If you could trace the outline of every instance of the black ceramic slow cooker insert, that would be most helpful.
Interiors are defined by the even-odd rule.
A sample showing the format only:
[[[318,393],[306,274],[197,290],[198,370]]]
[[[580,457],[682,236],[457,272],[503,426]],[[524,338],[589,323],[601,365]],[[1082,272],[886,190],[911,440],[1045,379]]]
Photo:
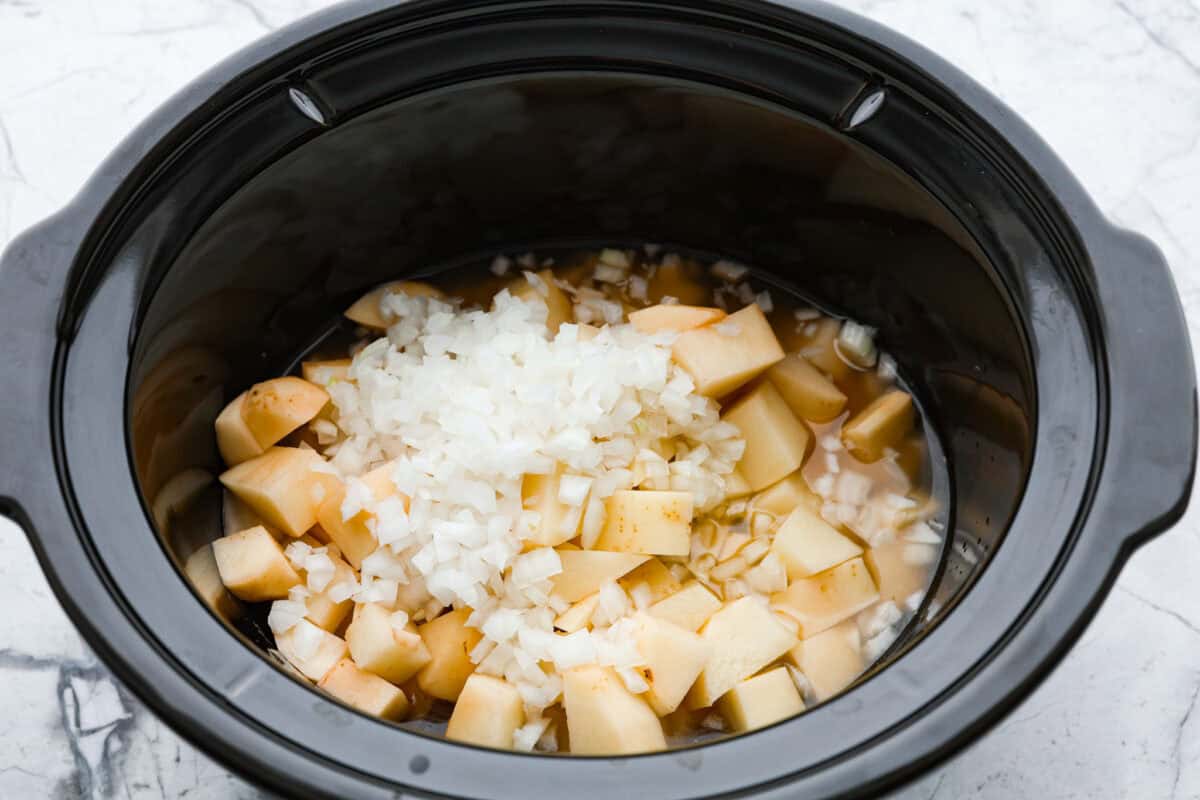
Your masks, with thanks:
[[[816,2],[425,1],[348,3],[270,35],[198,79],[134,132],[66,209],[16,240],[0,263],[0,367],[10,398],[0,422],[0,509],[24,526],[60,601],[102,660],[168,724],[229,766],[273,790],[302,797],[565,797],[866,797],[915,775],[974,739],[1027,695],[1078,638],[1133,548],[1179,519],[1191,485],[1196,439],[1195,380],[1182,312],[1161,254],[1143,238],[1110,226],[1050,150],[996,99],[932,54],[872,23]],[[221,533],[215,499],[183,523],[157,531],[147,512],[165,481],[187,467],[217,468],[211,423],[224,403],[252,382],[284,371],[361,291],[383,280],[424,275],[491,254],[549,247],[653,242],[737,258],[874,327],[929,411],[949,466],[953,530],[928,613],[877,668],[841,697],[761,732],[626,759],[523,755],[452,744],[421,728],[368,719],[294,679],[263,655],[269,640],[251,625],[230,626],[200,602],[177,567],[195,545]]]

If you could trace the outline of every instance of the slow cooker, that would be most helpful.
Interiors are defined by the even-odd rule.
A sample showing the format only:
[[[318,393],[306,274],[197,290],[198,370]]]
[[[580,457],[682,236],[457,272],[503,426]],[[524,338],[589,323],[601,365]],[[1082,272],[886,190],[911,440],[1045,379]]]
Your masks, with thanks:
[[[1195,376],[1183,316],[1162,255],[1145,238],[1109,225],[1062,163],[1008,108],[938,57],[866,20],[817,2],[741,0],[359,0],[307,18],[256,43],[199,78],[134,131],[65,209],[15,240],[0,263],[0,370],[11,396],[0,422],[0,509],[25,529],[59,599],[98,656],[163,720],[226,765],[275,792],[304,797],[759,797],[869,797],[914,776],[973,740],[1029,694],[1080,636],[1133,549],[1180,518],[1192,483],[1196,444]],[[928,607],[881,663],[835,700],[767,729],[647,755],[608,759],[514,754],[449,743],[428,723],[389,724],[359,714],[295,679],[265,655],[271,638],[253,616],[231,624],[202,604],[178,567],[196,545],[220,535],[219,495],[214,488],[181,521],[155,526],[150,510],[169,478],[188,468],[218,469],[211,424],[224,403],[251,382],[288,370],[362,290],[386,279],[425,276],[506,251],[651,242],[740,259],[830,308],[873,325],[928,409],[950,474],[950,537]]]

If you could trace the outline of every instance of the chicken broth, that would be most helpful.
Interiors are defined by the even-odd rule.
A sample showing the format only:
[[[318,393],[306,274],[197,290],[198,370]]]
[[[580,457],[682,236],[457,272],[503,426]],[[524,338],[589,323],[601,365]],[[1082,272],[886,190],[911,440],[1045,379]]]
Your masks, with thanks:
[[[267,620],[281,657],[306,679],[360,711],[393,720],[423,719],[452,739],[493,747],[586,754],[634,753],[771,724],[839,694],[890,649],[925,601],[943,546],[945,479],[937,443],[870,328],[823,313],[794,292],[758,281],[746,266],[647,250],[506,257],[425,282],[403,281],[377,288],[346,310],[350,335],[327,339],[293,375],[258,384],[234,400],[216,422],[220,451],[227,462],[225,536],[196,560],[195,570],[224,584],[209,602],[271,603]]]

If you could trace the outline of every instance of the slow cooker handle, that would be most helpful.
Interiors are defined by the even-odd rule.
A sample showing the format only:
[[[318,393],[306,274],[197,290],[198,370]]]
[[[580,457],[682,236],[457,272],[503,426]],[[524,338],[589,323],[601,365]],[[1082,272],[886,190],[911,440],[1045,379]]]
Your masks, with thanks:
[[[1197,445],[1197,407],[1195,367],[1184,313],[1164,255],[1149,239],[1128,231],[1114,229],[1109,248],[1096,261],[1096,289],[1103,317],[1110,392],[1108,440],[1101,479],[1091,517],[1101,529],[1122,535],[1125,552],[1167,529],[1182,516],[1189,498],[1195,468]]]

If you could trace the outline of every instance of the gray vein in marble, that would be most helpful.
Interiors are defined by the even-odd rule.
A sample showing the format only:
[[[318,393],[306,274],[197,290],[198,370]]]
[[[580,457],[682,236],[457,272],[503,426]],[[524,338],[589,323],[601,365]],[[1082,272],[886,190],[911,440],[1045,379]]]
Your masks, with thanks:
[[[1118,585],[1117,589],[1121,592],[1133,598],[1148,607],[1154,610],[1170,617],[1184,626],[1193,633],[1200,635],[1200,627],[1193,623],[1177,612],[1156,603],[1124,586]]]
[[[260,26],[269,31],[275,30],[276,26],[270,22],[263,11],[251,0],[230,0],[233,4],[246,10],[250,15]]]
[[[1193,690],[1187,709],[1177,727],[1172,753],[1174,772],[1170,798],[1174,799],[1177,795],[1182,772],[1182,760],[1181,751],[1185,730],[1200,697],[1200,682]]]
[[[1122,0],[1115,0],[1115,6],[1136,24],[1156,46],[1175,57],[1195,75],[1200,78],[1200,66],[1193,61],[1177,46],[1169,41],[1152,27],[1144,15],[1133,9]]]
[[[19,182],[27,184],[28,182],[18,163],[14,146],[10,135],[2,116],[0,116],[0,142],[8,169],[11,173],[11,177]],[[4,177],[1,172],[0,177]]]

